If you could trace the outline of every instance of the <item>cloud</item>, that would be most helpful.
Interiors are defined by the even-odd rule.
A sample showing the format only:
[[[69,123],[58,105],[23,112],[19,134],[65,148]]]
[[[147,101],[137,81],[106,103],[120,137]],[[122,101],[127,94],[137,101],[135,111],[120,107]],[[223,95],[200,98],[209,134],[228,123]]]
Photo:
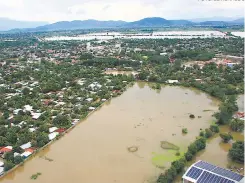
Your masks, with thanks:
[[[234,16],[239,17],[244,16],[244,2],[231,0],[229,1],[183,0],[106,0],[102,1],[100,0],[0,0],[0,17],[8,17],[14,19],[36,21],[45,21],[54,22],[64,20],[83,20],[87,19],[110,20],[119,20],[132,21],[147,17],[157,17],[157,16],[169,19],[182,19],[201,18],[217,16],[233,17]]]

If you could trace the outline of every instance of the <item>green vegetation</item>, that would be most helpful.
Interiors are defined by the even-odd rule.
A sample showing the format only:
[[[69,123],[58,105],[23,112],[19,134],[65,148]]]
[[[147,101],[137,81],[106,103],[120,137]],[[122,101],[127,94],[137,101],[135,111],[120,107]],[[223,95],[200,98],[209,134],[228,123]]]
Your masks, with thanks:
[[[242,132],[244,128],[244,121],[239,119],[232,119],[230,123],[230,128],[234,131]]]
[[[206,139],[201,137],[200,137],[188,147],[188,151],[186,152],[184,156],[177,160],[172,162],[171,167],[164,172],[166,173],[161,174],[158,178],[157,183],[164,183],[173,182],[173,181],[177,175],[177,174],[181,173],[186,165],[187,161],[193,160],[192,159],[198,151],[205,149],[206,145]]]
[[[216,124],[214,124],[210,126],[210,130],[214,133],[219,133],[219,126]]]
[[[187,128],[183,128],[182,131],[183,134],[187,134],[188,133],[188,129]]]
[[[161,148],[166,149],[175,150],[179,150],[179,147],[169,142],[165,141],[161,141]]]
[[[39,176],[42,174],[38,172],[39,173],[34,174],[30,177],[31,179],[36,180],[38,177]]]
[[[220,136],[222,138],[224,143],[228,143],[231,139],[233,139],[232,135],[229,133],[221,133]]]
[[[243,163],[244,163],[244,142],[242,141],[238,141],[232,144],[232,148],[229,150],[229,154],[228,154],[231,159],[238,162]]]
[[[206,139],[219,132],[219,125],[229,124],[233,131],[242,131],[244,127],[244,122],[233,118],[234,113],[238,111],[236,100],[236,95],[244,93],[244,72],[243,61],[233,60],[237,64],[231,67],[208,60],[215,58],[220,61],[228,55],[237,56],[244,56],[244,39],[239,37],[226,39],[221,38],[191,39],[147,39],[137,40],[130,39],[126,40],[90,41],[91,46],[88,48],[86,41],[39,41],[47,35],[80,35],[80,30],[56,33],[34,33],[0,34],[0,139],[0,146],[12,146],[14,151],[5,155],[5,172],[23,161],[21,156],[13,157],[13,152],[23,153],[24,151],[20,146],[31,141],[32,148],[39,149],[49,142],[49,131],[50,127],[56,127],[60,130],[66,130],[77,123],[74,122],[84,118],[104,101],[122,94],[129,85],[137,79],[156,83],[152,86],[156,89],[161,89],[161,84],[166,83],[170,80],[178,80],[173,84],[188,87],[193,87],[205,92],[221,101],[219,112],[214,115],[217,120],[217,124],[212,124],[207,130],[199,132],[201,137],[188,146],[188,151],[183,155],[171,152],[170,160],[165,155],[155,155],[152,160],[160,167],[167,161],[174,161],[169,169],[159,177],[158,183],[172,182],[175,176],[182,171],[187,161],[191,161],[197,152],[205,148],[206,144]],[[235,142],[229,152],[229,156],[234,160],[244,163],[244,142]],[[105,75],[104,70],[112,70],[137,71],[138,75]],[[179,147],[168,142],[162,141],[161,148],[179,151]],[[232,138],[227,134],[219,134],[226,141]],[[187,133],[188,129],[182,129],[182,133]],[[189,118],[195,118],[194,114],[190,114]],[[201,64],[194,61],[206,61]],[[81,33],[86,33],[90,30],[85,30]],[[32,107],[26,110],[25,106]],[[5,41],[11,39],[16,41]],[[34,178],[39,175],[35,174]]]
[[[205,129],[205,137],[207,138],[211,138],[209,137],[213,136],[213,132],[209,129]]]

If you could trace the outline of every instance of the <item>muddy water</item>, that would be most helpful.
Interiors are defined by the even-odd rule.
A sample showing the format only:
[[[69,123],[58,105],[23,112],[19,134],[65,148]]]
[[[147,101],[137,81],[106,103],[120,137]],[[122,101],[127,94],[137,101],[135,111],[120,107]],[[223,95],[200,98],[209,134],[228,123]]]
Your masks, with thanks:
[[[193,161],[189,162],[186,168],[198,160],[203,160],[224,168],[236,167],[237,168],[244,168],[244,164],[237,163],[233,161],[232,161],[228,158],[228,154],[229,150],[232,146],[232,142],[228,143],[223,143],[221,138],[220,138],[219,134],[217,134],[209,139],[208,139],[206,148],[205,150],[198,153],[196,157]],[[238,141],[236,140],[244,141],[244,133],[236,132],[231,131],[231,130],[228,125],[222,125],[224,126],[220,126],[220,133],[226,133],[230,132],[232,134],[233,138],[233,142]],[[237,99],[237,103],[239,108],[239,111],[244,111],[244,95],[239,95]],[[181,179],[182,175],[179,175],[175,181],[175,183],[181,183]],[[236,172],[243,174],[244,172],[242,171],[240,172]]]
[[[180,153],[184,152],[189,144],[198,136],[200,128],[207,128],[212,120],[211,114],[218,108],[216,102],[202,93],[185,88],[165,86],[159,91],[154,90],[144,83],[137,83],[119,97],[113,99],[81,123],[66,135],[57,141],[12,173],[0,180],[4,183],[27,183],[35,181],[35,183],[131,183],[141,183],[153,181],[163,170],[154,166],[157,164],[162,167],[168,167],[171,161],[176,158],[174,150],[163,150],[160,146],[160,141],[168,141],[180,147]],[[138,151],[133,153],[129,152],[127,148],[132,146],[138,147]],[[39,172],[42,174],[35,180],[30,180],[30,176]],[[182,135],[182,128],[188,128],[188,134]],[[193,113],[196,117],[193,121],[189,117],[189,113]],[[48,161],[40,157],[41,156],[52,159],[54,161]],[[205,113],[204,110],[212,110]]]

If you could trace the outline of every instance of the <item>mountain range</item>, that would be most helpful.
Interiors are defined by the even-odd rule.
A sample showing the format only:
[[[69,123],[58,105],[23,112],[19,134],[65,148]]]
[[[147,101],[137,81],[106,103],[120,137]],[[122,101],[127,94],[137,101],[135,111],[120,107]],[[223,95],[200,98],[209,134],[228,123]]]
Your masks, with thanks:
[[[18,29],[27,28],[35,28],[39,26],[46,25],[49,23],[47,22],[40,22],[26,21],[22,21],[12,20],[8,18],[1,18],[0,16],[0,31],[6,31],[11,29],[20,28]]]
[[[91,20],[93,19],[85,20],[63,21],[58,22],[50,24],[46,24],[45,22],[23,22],[15,21],[15,24],[12,20],[0,19],[0,30],[8,30],[15,31],[30,32],[45,31],[68,30],[82,29],[103,28],[135,28],[150,27],[154,27],[189,26],[219,26],[240,25],[244,25],[244,18],[234,19],[228,21],[224,21],[226,19],[222,19],[223,21],[215,21],[211,19],[206,19],[210,21],[202,21],[200,22],[196,19],[195,21],[185,20],[168,20],[163,18],[157,17],[151,17],[145,18],[140,20],[131,22],[121,21],[113,21],[111,20],[107,21]],[[10,24],[6,23],[9,20]],[[7,25],[10,27],[7,29]],[[5,24],[1,23],[5,22]]]

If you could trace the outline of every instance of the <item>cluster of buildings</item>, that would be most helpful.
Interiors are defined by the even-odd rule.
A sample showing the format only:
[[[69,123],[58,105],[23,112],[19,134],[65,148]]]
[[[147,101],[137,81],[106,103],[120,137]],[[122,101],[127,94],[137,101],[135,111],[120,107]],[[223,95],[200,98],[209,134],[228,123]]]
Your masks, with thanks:
[[[187,67],[185,68],[192,67],[195,65],[198,65],[201,70],[206,64],[215,63],[219,68],[219,66],[234,67],[236,65],[241,64],[240,58],[237,59],[235,58],[231,60],[231,59],[226,58],[226,56],[223,56],[223,58],[216,57],[208,61],[192,61],[184,63],[183,66]]]

